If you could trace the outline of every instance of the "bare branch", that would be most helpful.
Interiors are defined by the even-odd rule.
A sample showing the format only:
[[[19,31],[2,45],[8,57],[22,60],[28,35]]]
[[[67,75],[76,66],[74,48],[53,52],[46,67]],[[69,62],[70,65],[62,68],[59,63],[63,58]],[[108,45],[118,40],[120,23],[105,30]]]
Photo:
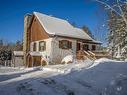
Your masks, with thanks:
[[[107,7],[116,13],[120,16],[122,16],[122,15],[109,5],[108,4],[104,2],[99,0],[94,0],[102,4],[103,5],[107,6]]]
[[[117,14],[121,17],[122,17],[125,23],[126,23],[126,28],[127,26],[127,21],[125,17],[124,13],[120,5],[119,0],[115,0],[117,1],[117,7],[119,8],[120,12],[120,13],[111,6],[108,4],[100,0],[94,0],[100,3],[101,4],[106,6]],[[127,5],[127,2],[126,3]]]
[[[126,28],[127,26],[127,21],[125,17],[124,13],[119,3],[119,0],[117,0],[117,4],[119,9],[121,13],[121,15],[126,24]]]

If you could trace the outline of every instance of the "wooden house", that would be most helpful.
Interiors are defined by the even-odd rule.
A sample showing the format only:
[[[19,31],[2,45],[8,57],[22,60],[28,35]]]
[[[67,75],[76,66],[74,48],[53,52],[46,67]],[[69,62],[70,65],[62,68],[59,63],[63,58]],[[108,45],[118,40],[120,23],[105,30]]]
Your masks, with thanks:
[[[33,12],[33,14],[29,14],[25,15],[24,22],[24,49],[23,47],[24,53],[24,61],[27,67],[28,66],[36,66],[50,64],[60,64],[62,59],[66,56],[71,54],[76,55],[76,58],[79,59],[85,59],[86,57],[89,58],[93,59],[95,58],[95,54],[92,52],[98,51],[101,43],[100,42],[93,39],[86,33],[82,30],[78,28],[73,27],[68,21],[51,16],[46,15],[38,12]],[[83,58],[82,56],[83,54]]]

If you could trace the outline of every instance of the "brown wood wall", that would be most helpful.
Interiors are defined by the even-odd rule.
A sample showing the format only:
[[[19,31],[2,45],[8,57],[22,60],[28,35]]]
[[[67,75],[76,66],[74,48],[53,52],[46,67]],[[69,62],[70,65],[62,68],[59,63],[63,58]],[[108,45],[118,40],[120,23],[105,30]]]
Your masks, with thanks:
[[[33,64],[34,62],[33,66],[41,66],[41,56],[34,56],[33,59]]]
[[[46,32],[43,27],[35,16],[33,16],[31,24],[29,28],[28,29],[29,32],[28,37],[28,42],[27,49],[30,50],[30,44],[31,42],[45,39],[49,38],[49,36]],[[27,61],[26,64],[27,62],[26,66],[31,67],[32,65],[32,56],[28,56],[27,59]],[[34,65],[41,65],[37,63],[40,63],[40,57],[34,57],[34,58],[33,62],[34,60],[36,64]]]
[[[49,38],[48,34],[47,34],[42,26],[36,17],[35,18],[34,16],[33,21],[31,25],[31,29],[30,27],[31,31],[31,42],[45,39]]]

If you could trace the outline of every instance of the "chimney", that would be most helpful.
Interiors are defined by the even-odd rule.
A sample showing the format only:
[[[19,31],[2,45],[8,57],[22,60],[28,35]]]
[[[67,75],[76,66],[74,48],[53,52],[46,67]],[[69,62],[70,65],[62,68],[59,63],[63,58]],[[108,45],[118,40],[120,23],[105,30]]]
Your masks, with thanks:
[[[30,47],[30,34],[29,27],[32,19],[32,15],[30,14],[26,14],[24,17],[24,31],[23,44],[24,60],[24,64],[27,65],[27,61],[26,58],[28,53],[30,49],[29,45]]]

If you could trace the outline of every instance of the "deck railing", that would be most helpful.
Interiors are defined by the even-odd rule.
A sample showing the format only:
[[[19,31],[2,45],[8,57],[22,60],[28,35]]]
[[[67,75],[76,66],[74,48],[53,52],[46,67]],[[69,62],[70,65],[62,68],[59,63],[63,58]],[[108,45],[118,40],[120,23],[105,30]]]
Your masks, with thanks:
[[[77,51],[76,58],[79,60],[84,60],[88,58],[89,59],[93,60],[104,57],[108,58],[112,58],[111,57],[108,52],[104,51],[87,51],[81,50],[83,51],[79,50],[81,51]]]

